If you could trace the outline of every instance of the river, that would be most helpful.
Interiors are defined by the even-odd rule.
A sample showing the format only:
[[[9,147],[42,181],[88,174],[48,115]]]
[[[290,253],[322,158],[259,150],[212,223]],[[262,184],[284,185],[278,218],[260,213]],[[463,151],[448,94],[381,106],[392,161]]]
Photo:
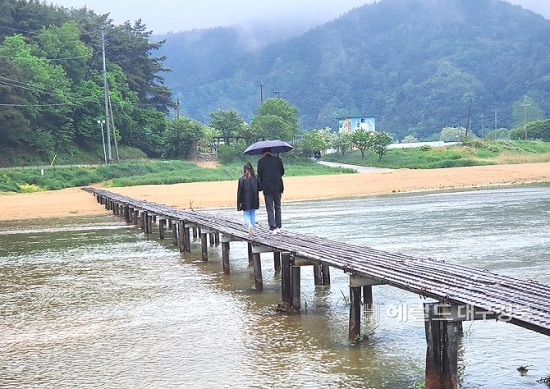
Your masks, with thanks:
[[[279,314],[273,309],[280,300],[280,278],[273,270],[272,255],[263,254],[264,292],[256,292],[244,242],[231,244],[231,276],[221,273],[221,249],[209,248],[209,262],[200,261],[200,245],[195,241],[192,254],[181,255],[169,240],[158,241],[158,233],[146,239],[140,230],[109,214],[102,216],[4,222],[0,230],[0,388],[43,387],[337,387],[408,388],[423,380],[426,347],[423,323],[407,313],[424,302],[419,296],[388,286],[374,286],[374,320],[363,324],[362,332],[369,338],[361,344],[350,344],[347,338],[347,278],[341,271],[331,269],[332,285],[314,287],[311,269],[302,267],[302,314]],[[283,229],[390,251],[441,259],[550,285],[550,186],[410,194],[283,204]],[[500,321],[466,322],[459,352],[460,387],[467,388],[538,388],[537,379],[550,373],[550,344],[548,337]],[[234,209],[215,209],[208,211],[238,218]],[[515,369],[521,365],[533,365],[524,377]],[[265,223],[264,211],[258,211],[259,221]]]

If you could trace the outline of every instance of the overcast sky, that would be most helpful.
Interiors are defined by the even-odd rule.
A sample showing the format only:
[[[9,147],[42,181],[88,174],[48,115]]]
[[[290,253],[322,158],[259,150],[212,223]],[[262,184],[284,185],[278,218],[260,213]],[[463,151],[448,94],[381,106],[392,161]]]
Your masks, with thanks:
[[[139,19],[151,30],[156,34],[183,31],[199,28],[226,26],[251,22],[273,21],[279,20],[283,24],[286,17],[294,21],[299,18],[303,23],[311,26],[331,20],[355,7],[371,2],[375,0],[130,0],[47,0],[47,2],[66,7],[80,8],[85,6],[99,14],[109,13],[115,24],[120,24],[128,20],[132,22]],[[519,5],[543,15],[546,19],[550,19],[550,0],[507,0],[508,2]]]

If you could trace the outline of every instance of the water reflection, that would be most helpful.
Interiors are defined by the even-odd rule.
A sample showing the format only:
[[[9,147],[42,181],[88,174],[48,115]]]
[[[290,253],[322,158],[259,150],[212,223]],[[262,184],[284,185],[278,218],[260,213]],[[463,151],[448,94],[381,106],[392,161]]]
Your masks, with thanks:
[[[99,217],[3,223],[0,240],[0,387],[42,386],[83,387],[225,387],[232,386],[263,387],[281,386],[408,387],[423,376],[425,348],[423,323],[396,311],[400,307],[411,307],[424,302],[416,296],[388,286],[374,287],[375,322],[364,324],[363,330],[370,338],[362,345],[350,345],[347,339],[347,277],[339,271],[331,271],[332,286],[314,286],[311,268],[302,268],[302,297],[304,312],[299,315],[280,315],[272,309],[280,300],[280,279],[273,269],[273,257],[263,253],[264,292],[256,293],[244,243],[231,244],[231,276],[222,274],[220,248],[209,248],[209,262],[201,262],[198,242],[191,253],[182,256],[169,240],[145,239],[140,231],[109,215]],[[523,278],[531,278],[550,284],[550,238],[549,234],[550,188],[544,187],[451,193],[422,194],[284,204],[284,228],[391,251],[434,257]],[[465,325],[461,367],[464,387],[530,387],[546,371],[550,353],[547,337],[502,323],[480,322]],[[515,368],[528,363],[537,367],[538,372],[521,378]],[[221,209],[214,212],[238,217],[233,209]],[[259,212],[260,222],[265,222],[263,211]]]

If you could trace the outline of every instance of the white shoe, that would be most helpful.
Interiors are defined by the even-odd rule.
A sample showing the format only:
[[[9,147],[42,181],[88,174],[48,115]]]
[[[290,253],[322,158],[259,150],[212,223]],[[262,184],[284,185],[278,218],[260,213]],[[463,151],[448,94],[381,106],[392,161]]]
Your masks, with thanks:
[[[253,234],[253,227],[251,226],[248,227],[248,232],[249,234]]]
[[[272,229],[274,230],[269,230],[269,234],[274,235],[275,235],[279,232],[278,231],[277,229]]]

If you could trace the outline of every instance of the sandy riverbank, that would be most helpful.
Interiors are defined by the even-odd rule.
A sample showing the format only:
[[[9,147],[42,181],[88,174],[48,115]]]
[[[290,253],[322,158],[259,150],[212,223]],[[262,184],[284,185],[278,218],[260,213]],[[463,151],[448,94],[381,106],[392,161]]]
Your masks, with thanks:
[[[376,172],[365,174],[354,174],[323,176],[295,177],[285,177],[285,191],[282,201],[292,201],[363,196],[404,192],[473,188],[483,188],[536,183],[550,183],[550,163],[531,163],[524,164],[485,166],[425,170],[402,169],[386,172]],[[11,220],[89,215],[105,213],[105,209],[98,205],[93,196],[76,187],[64,190],[23,194],[0,194],[2,209],[0,220]],[[114,192],[133,197],[183,208],[202,208],[226,206],[235,206],[236,198],[236,181],[224,181],[154,186],[141,186],[106,189]]]

